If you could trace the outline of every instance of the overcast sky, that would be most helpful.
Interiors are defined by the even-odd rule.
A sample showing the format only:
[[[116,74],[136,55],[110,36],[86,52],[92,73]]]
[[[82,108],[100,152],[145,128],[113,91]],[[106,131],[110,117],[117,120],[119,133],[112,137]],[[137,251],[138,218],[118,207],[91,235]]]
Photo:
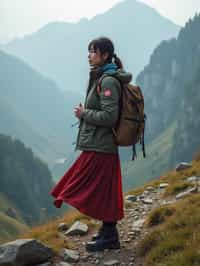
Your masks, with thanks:
[[[97,1],[93,0],[0,0],[0,42],[4,42],[17,36],[21,36],[27,33],[31,33],[51,21],[61,21],[76,22],[83,17],[91,18],[97,14],[105,12],[107,10],[117,3],[125,0],[101,0]],[[180,25],[184,25],[188,18],[194,15],[196,11],[200,12],[200,0],[137,0],[144,2],[158,10],[158,12]]]

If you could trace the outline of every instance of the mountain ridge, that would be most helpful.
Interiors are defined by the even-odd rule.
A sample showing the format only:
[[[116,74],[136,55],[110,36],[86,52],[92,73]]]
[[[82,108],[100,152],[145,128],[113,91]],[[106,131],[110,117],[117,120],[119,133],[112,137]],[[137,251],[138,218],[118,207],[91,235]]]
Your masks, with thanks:
[[[161,15],[149,7],[137,2],[125,1],[104,13],[96,16],[90,20],[81,21],[75,24],[52,22],[43,27],[37,32],[16,42],[12,42],[3,47],[3,50],[16,55],[35,67],[38,71],[55,80],[59,87],[63,90],[68,89],[81,92],[83,86],[86,86],[88,73],[87,56],[87,45],[89,41],[97,36],[97,28],[98,30],[98,35],[106,35],[114,41],[117,53],[124,63],[125,67],[133,73],[134,78],[147,62],[150,55],[155,46],[162,40],[170,38],[177,35],[179,27],[168,20],[163,19]],[[153,26],[151,32],[146,30],[149,25]],[[136,7],[139,7],[140,14],[136,12]],[[149,20],[146,13],[149,13]],[[130,17],[129,21],[126,17]],[[131,17],[133,21],[131,24]]]

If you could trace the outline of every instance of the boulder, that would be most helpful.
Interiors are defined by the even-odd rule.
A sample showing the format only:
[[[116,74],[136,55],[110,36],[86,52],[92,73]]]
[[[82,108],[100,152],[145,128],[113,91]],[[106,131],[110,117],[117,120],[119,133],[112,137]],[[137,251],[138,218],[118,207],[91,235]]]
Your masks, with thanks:
[[[71,236],[79,234],[79,235],[83,235],[87,233],[88,232],[88,228],[87,224],[85,224],[79,221],[77,221],[64,233],[65,235],[69,235]]]
[[[40,264],[46,262],[51,258],[54,256],[53,251],[48,247],[43,244],[39,241],[35,239],[17,239],[17,240],[10,242],[8,242],[0,246],[0,266],[16,266],[35,265]]]
[[[182,162],[176,166],[176,171],[179,171],[187,169],[192,167],[192,164],[186,162]]]

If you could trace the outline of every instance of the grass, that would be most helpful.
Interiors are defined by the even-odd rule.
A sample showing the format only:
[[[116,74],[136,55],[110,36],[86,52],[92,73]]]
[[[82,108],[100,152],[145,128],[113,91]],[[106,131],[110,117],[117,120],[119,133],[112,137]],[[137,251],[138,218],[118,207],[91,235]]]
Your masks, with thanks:
[[[166,221],[166,219],[174,214],[175,210],[175,208],[171,206],[162,206],[158,208],[157,208],[150,213],[147,219],[147,224],[148,226],[152,226],[160,224]]]
[[[5,213],[1,212],[0,213],[0,244],[1,244],[8,241],[12,240],[18,235],[28,229],[28,227],[24,224],[21,223],[15,219],[6,215]]]
[[[176,127],[175,121],[172,125],[153,141],[150,144],[146,145],[146,149],[147,157],[143,158],[142,152],[139,152],[137,157],[135,161],[130,161],[122,163],[123,187],[124,191],[130,190],[139,186],[143,186],[147,182],[158,177],[163,174],[170,169],[170,158],[171,152],[173,145],[173,140],[174,134]]]
[[[192,194],[185,198],[178,201],[173,204],[161,206],[151,211],[148,216],[146,222],[146,226],[150,229],[148,234],[140,242],[138,248],[138,255],[144,257],[144,266],[196,266],[200,265],[200,193],[196,194]],[[181,191],[192,185],[185,181],[187,177],[194,176],[192,175],[200,176],[200,161],[195,159],[192,163],[192,168],[181,171],[180,172],[172,171],[162,177],[158,180],[150,182],[141,189],[144,190],[146,186],[152,186],[157,187],[160,182],[167,182],[169,185],[163,194],[163,198],[170,196],[173,196]]]
[[[137,195],[135,196],[142,194],[147,187],[150,186],[155,187],[153,188],[157,189],[160,183],[168,183],[169,185],[165,190],[165,191],[162,196],[163,198],[174,195],[194,185],[194,184],[191,183],[186,181],[187,177],[196,176],[200,176],[200,160],[196,160],[192,161],[192,168],[189,168],[178,172],[175,170],[173,170],[163,175],[156,179],[150,180],[152,181],[147,182],[141,186],[128,191],[123,194],[128,195]]]
[[[64,222],[65,223],[70,227],[75,221],[79,220],[89,225],[89,231],[90,229],[98,227],[98,225],[93,223],[90,217],[80,213],[79,211],[75,210],[71,210],[66,213],[66,214],[43,225],[38,226],[34,227],[29,230],[24,234],[19,236],[18,238],[33,238],[39,240],[44,244],[52,248],[56,255],[60,249],[66,247],[64,248],[68,248],[72,249],[75,248],[72,242],[67,237],[62,237],[58,231],[57,229],[59,224],[60,223]]]
[[[28,227],[25,222],[22,218],[19,211],[18,210],[14,204],[14,203],[9,200],[4,193],[0,192],[0,244],[1,244],[12,239],[17,237],[20,233],[24,232]],[[10,217],[10,216],[6,214],[6,211],[10,208],[11,208],[15,210],[16,217]]]

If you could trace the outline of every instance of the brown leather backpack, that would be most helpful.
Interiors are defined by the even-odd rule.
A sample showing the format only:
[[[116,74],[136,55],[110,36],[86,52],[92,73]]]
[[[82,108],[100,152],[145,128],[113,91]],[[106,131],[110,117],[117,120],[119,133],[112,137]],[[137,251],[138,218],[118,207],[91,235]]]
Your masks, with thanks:
[[[145,122],[146,116],[144,112],[144,98],[140,86],[135,86],[131,84],[124,84],[119,81],[121,85],[121,94],[119,104],[119,117],[115,127],[116,128],[112,128],[116,144],[120,146],[133,146],[133,152],[132,161],[136,156],[136,152],[135,145],[139,142],[142,146],[143,153],[143,157],[146,157],[145,150],[144,140]],[[101,83],[104,77],[109,75],[105,74],[98,80],[97,92],[99,96],[101,89]]]

